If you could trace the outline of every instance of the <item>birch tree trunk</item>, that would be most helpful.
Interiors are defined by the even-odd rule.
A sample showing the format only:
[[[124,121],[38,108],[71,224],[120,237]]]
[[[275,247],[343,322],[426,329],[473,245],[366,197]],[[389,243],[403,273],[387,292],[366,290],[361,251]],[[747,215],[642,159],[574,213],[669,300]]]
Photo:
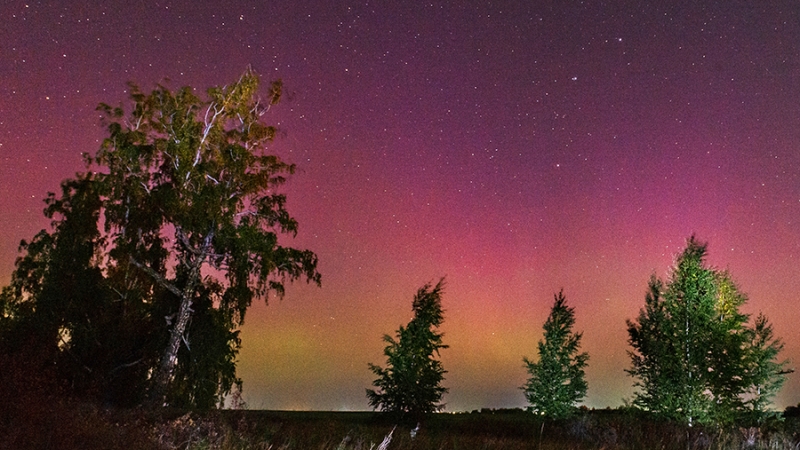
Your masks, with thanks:
[[[190,273],[185,287],[181,292],[172,284],[162,277],[158,276],[155,278],[161,285],[180,296],[181,300],[175,323],[170,333],[168,344],[161,359],[159,366],[153,378],[153,383],[148,399],[149,406],[166,406],[170,386],[175,375],[181,341],[187,341],[185,335],[188,325],[193,313],[192,304],[192,299],[199,281],[201,268],[210,252],[214,231],[212,230],[204,237],[202,246],[199,250],[192,247],[181,230],[177,228],[176,235],[179,240],[183,242],[189,253],[195,254],[190,266]],[[158,275],[154,271],[148,270],[151,275]]]

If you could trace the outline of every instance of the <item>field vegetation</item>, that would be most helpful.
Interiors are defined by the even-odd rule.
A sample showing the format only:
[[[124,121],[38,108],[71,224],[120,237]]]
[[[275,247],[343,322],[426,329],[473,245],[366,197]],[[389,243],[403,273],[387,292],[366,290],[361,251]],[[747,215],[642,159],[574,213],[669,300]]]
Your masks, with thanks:
[[[286,450],[487,449],[577,450],[586,449],[666,450],[673,449],[800,449],[800,417],[792,415],[760,427],[729,426],[724,428],[696,426],[690,428],[674,422],[659,420],[632,409],[598,410],[582,410],[572,418],[545,422],[544,432],[540,441],[541,418],[522,410],[486,410],[454,414],[441,413],[429,415],[413,439],[411,432],[417,424],[398,422],[390,414],[371,412],[314,412],[231,410],[190,411],[175,409],[108,409],[97,405],[28,391],[24,396],[11,399],[4,395],[0,416],[0,449],[97,449],[230,450],[259,449]]]

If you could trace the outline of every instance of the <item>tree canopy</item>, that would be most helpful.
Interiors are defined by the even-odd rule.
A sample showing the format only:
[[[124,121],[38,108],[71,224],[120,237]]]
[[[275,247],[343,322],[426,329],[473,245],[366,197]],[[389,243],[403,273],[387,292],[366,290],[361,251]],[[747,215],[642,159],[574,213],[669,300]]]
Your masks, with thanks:
[[[644,307],[635,321],[628,321],[629,344],[634,348],[629,352],[633,366],[626,371],[635,378],[636,393],[632,404],[667,418],[688,423],[727,423],[744,418],[760,419],[765,417],[767,406],[783,382],[782,370],[786,364],[775,359],[784,345],[774,335],[767,319],[761,314],[751,325],[750,316],[739,311],[748,299],[738,288],[727,271],[716,270],[705,265],[707,246],[692,236],[678,259],[667,283],[653,276],[650,281]]]
[[[586,367],[589,357],[588,353],[580,351],[580,341],[583,334],[571,332],[575,322],[574,315],[574,308],[568,306],[562,290],[556,295],[548,318],[543,326],[544,332],[543,339],[538,342],[539,362],[523,358],[530,377],[522,388],[533,412],[555,419],[568,417],[574,412],[576,404],[585,397],[588,386],[585,380],[584,368]]]
[[[370,406],[376,409],[416,417],[443,409],[441,398],[449,390],[441,386],[445,372],[440,361],[435,358],[441,349],[449,348],[442,343],[442,334],[436,331],[444,319],[441,301],[444,285],[444,278],[434,286],[427,284],[418,290],[413,301],[414,316],[406,327],[400,326],[395,338],[386,334],[383,339],[387,344],[384,351],[387,361],[386,369],[370,363],[369,368],[378,377],[373,383],[377,390],[367,389],[367,395]]]
[[[95,156],[85,155],[88,171],[62,183],[62,194],[48,196],[45,214],[54,221],[51,231],[42,230],[31,242],[23,242],[11,283],[0,296],[4,317],[0,323],[0,336],[7,343],[24,341],[32,333],[71,378],[93,378],[91,389],[106,397],[116,390],[124,393],[123,403],[139,402],[147,389],[151,403],[211,407],[234,387],[242,385],[235,373],[235,359],[240,344],[237,328],[243,324],[246,311],[255,298],[266,298],[269,291],[283,296],[285,282],[302,278],[318,284],[317,257],[312,251],[283,246],[280,234],[296,235],[298,224],[286,209],[286,197],[278,190],[296,168],[267,151],[277,131],[262,123],[262,117],[281,97],[281,82],[271,83],[265,99],[259,95],[259,78],[249,67],[234,84],[209,89],[205,99],[198,98],[188,86],[174,92],[161,84],[147,94],[131,83],[129,113],[124,108],[99,105],[109,134]]]

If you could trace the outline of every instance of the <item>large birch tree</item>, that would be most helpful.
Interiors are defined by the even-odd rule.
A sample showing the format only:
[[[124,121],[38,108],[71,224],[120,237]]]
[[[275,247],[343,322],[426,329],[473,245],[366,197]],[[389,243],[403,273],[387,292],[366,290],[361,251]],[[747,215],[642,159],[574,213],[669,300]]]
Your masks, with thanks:
[[[178,352],[194,312],[192,306],[204,285],[213,289],[220,308],[230,311],[236,324],[240,323],[253,298],[266,296],[269,291],[284,293],[283,281],[301,278],[319,283],[315,253],[282,246],[277,238],[280,233],[296,234],[298,225],[285,208],[286,196],[275,191],[296,168],[266,151],[266,146],[275,136],[276,128],[262,124],[262,116],[281,98],[280,82],[271,84],[266,100],[259,97],[259,79],[250,68],[235,83],[219,88],[208,89],[208,99],[199,99],[188,86],[174,93],[162,85],[147,95],[131,85],[131,111],[127,116],[121,108],[101,107],[108,121],[109,136],[94,159],[95,163],[109,170],[101,182],[107,187],[105,226],[115,247],[118,265],[134,265],[179,299],[177,310],[171,313],[169,339],[154,377],[150,399],[155,404],[163,404],[177,367]]]
[[[101,378],[95,385],[123,380],[122,374],[132,374],[135,387],[148,386],[150,405],[213,406],[239,381],[235,374],[235,359],[240,343],[237,330],[253,300],[271,292],[283,295],[285,282],[302,278],[319,284],[315,253],[284,246],[282,235],[295,235],[298,225],[286,210],[286,197],[278,190],[296,168],[267,150],[277,131],[262,122],[263,116],[281,97],[281,82],[272,83],[261,98],[257,74],[249,69],[231,85],[209,89],[205,98],[199,98],[189,86],[175,91],[161,85],[148,94],[131,84],[128,108],[100,105],[109,134],[95,156],[85,155],[88,172],[64,183],[61,196],[50,194],[45,214],[53,219],[53,231],[42,231],[30,242],[24,242],[11,285],[0,294],[0,337],[3,342],[24,342],[34,335],[62,360],[75,361],[71,376]],[[131,350],[114,354],[112,342],[123,343]]]

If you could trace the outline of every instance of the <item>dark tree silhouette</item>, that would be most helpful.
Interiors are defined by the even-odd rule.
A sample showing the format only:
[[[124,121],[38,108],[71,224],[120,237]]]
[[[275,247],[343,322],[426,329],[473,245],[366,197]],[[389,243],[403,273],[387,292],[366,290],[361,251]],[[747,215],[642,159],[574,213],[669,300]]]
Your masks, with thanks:
[[[433,287],[429,283],[418,290],[413,301],[414,317],[406,327],[400,326],[395,338],[385,334],[384,340],[387,344],[384,350],[387,361],[386,369],[369,363],[370,368],[378,377],[373,383],[377,390],[366,389],[369,403],[373,408],[408,416],[416,419],[425,414],[437,411],[444,407],[440,403],[442,396],[449,390],[441,386],[446,371],[435,357],[439,355],[439,350],[449,347],[442,344],[442,334],[436,331],[443,321],[443,311],[441,305],[441,297],[444,286],[444,278]]]

